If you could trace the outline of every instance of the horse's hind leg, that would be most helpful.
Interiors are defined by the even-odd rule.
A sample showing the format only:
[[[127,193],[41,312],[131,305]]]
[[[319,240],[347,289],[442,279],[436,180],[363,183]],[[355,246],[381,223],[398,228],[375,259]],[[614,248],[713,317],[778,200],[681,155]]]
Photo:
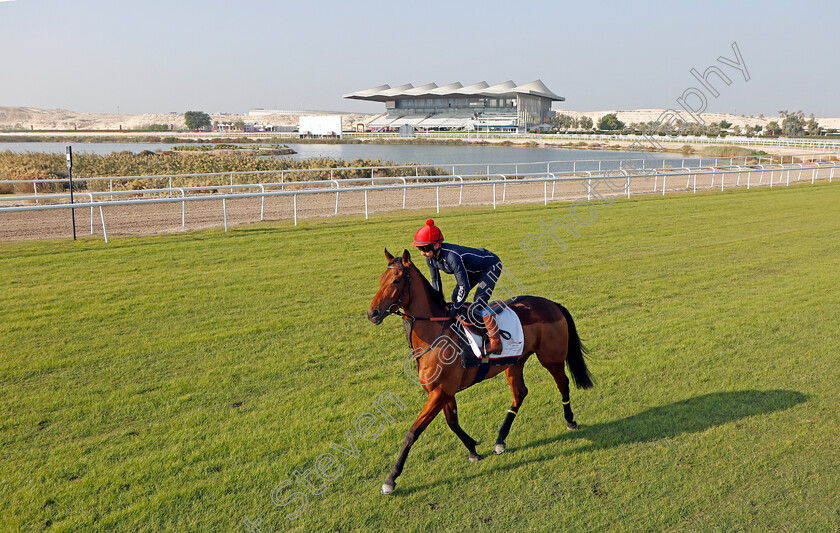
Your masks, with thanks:
[[[570,399],[569,380],[565,372],[564,362],[548,362],[540,361],[543,365],[551,374],[554,379],[561,394],[561,397],[567,429],[574,430],[578,428],[577,424],[574,420],[574,415],[570,406]]]
[[[454,396],[444,407],[444,414],[449,427],[460,439],[469,451],[469,459],[472,461],[479,461],[481,457],[476,450],[476,446],[477,442],[468,435],[459,424],[457,412],[457,406]]]
[[[498,437],[494,447],[494,451],[497,455],[504,453],[506,448],[505,441],[508,435],[514,420],[528,392],[524,382],[523,371],[523,367],[526,357],[521,360],[515,365],[506,369],[506,376],[510,384],[513,397],[513,402],[507,413],[503,423],[499,431]]]

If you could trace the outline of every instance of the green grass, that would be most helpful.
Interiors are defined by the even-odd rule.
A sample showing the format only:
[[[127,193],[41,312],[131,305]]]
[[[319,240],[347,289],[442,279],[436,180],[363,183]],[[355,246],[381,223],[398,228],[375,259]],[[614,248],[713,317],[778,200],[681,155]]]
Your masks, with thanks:
[[[840,292],[837,281],[840,258],[840,186],[826,184],[708,194],[641,197],[598,207],[598,216],[565,251],[552,244],[541,270],[517,245],[540,226],[568,213],[568,204],[447,210],[434,217],[449,241],[492,248],[530,291],[567,305],[590,352],[595,389],[571,392],[580,431],[565,431],[559,395],[549,374],[533,358],[524,372],[530,392],[507,440],[508,453],[475,463],[442,419],[434,421],[414,447],[392,497],[377,494],[407,430],[425,401],[425,393],[401,372],[407,345],[396,317],[375,328],[363,317],[385,265],[383,247],[399,253],[431,212],[303,221],[302,225],[274,224],[160,237],[0,244],[3,281],[0,374],[1,531],[246,531],[244,521],[261,519],[260,531],[837,531],[840,527],[840,388]],[[394,418],[373,441],[355,437],[356,459],[334,450],[344,470],[294,521],[284,517],[297,507],[272,504],[272,489],[308,469],[334,444],[349,447],[346,433],[384,391],[394,392],[408,409],[389,409]],[[488,454],[511,398],[506,380],[498,377],[458,395],[461,423]]]

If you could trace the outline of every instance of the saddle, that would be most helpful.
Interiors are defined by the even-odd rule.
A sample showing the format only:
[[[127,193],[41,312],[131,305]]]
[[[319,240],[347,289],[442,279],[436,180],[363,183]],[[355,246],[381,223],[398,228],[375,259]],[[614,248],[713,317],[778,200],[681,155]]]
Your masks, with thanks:
[[[496,314],[499,330],[499,335],[502,341],[502,352],[498,354],[487,354],[484,350],[487,340],[487,333],[483,324],[476,324],[471,322],[468,316],[459,315],[455,326],[455,331],[458,337],[462,355],[461,363],[464,368],[472,368],[483,365],[506,365],[515,364],[522,352],[523,340],[523,334],[521,324],[517,315],[502,302],[493,302],[489,308]]]

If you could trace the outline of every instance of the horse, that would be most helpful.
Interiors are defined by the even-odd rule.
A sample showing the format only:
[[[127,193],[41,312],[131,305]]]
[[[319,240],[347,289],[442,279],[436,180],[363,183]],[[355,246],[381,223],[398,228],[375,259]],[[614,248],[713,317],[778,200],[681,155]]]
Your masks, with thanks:
[[[428,399],[419,415],[406,434],[396,462],[381,488],[381,494],[390,494],[395,490],[397,477],[402,473],[409,451],[424,430],[442,410],[447,424],[467,448],[471,462],[483,459],[476,451],[477,443],[459,425],[455,394],[481,380],[478,368],[463,368],[453,347],[458,347],[457,333],[446,309],[447,303],[412,262],[408,250],[403,251],[402,257],[395,257],[385,248],[388,265],[380,277],[380,285],[367,312],[368,319],[377,326],[390,314],[402,314],[407,338],[412,350],[421,384],[428,394]],[[588,389],[594,385],[584,359],[586,351],[579,337],[572,317],[568,310],[556,302],[538,296],[519,296],[503,302],[519,316],[523,329],[524,341],[522,354],[514,364],[485,368],[487,379],[504,371],[511,388],[513,400],[500,428],[494,448],[496,454],[505,453],[505,440],[528,392],[523,379],[523,366],[533,353],[553,377],[560,392],[567,429],[578,429],[570,404],[569,380],[565,372],[564,361],[568,366],[577,389]]]

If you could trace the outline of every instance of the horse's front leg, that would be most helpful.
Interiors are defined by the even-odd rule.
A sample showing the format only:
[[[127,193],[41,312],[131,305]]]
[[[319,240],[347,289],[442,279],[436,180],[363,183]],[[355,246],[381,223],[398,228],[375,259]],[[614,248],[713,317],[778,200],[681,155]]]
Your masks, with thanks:
[[[477,453],[476,448],[477,441],[470,437],[462,428],[459,423],[457,412],[457,405],[454,396],[444,407],[444,413],[447,423],[450,428],[459,438],[467,448],[469,452],[469,459],[472,461],[478,461],[483,458]]]
[[[392,493],[395,489],[396,484],[395,480],[401,474],[408,454],[411,447],[430,422],[435,418],[452,397],[448,395],[439,387],[430,392],[428,400],[418,417],[405,436],[404,441],[396,462],[381,488],[381,493],[386,495]]]

